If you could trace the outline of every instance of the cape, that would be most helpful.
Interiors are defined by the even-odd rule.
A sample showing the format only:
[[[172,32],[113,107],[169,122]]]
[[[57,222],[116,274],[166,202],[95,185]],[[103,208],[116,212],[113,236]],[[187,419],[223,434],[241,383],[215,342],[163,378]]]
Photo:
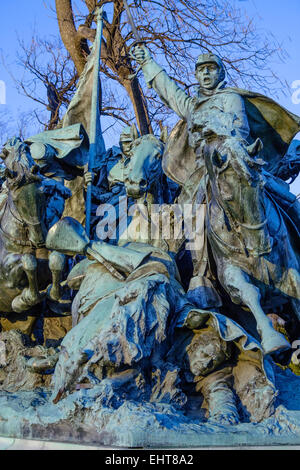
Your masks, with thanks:
[[[270,174],[277,175],[281,160],[285,155],[293,138],[300,130],[300,117],[295,115],[282,107],[272,99],[260,94],[236,88],[227,88],[220,89],[215,93],[237,93],[244,99],[245,107],[250,129],[249,144],[253,142],[259,137],[262,141],[264,146],[259,156],[267,162],[265,168]],[[187,182],[196,169],[196,156],[194,150],[189,146],[187,126],[185,121],[180,120],[171,131],[162,161],[164,171],[169,178],[182,186]]]

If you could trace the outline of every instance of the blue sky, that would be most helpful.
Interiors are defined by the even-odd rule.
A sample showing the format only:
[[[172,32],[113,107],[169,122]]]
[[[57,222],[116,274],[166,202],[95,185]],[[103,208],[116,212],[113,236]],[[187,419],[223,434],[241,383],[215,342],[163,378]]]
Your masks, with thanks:
[[[300,80],[300,56],[299,52],[300,44],[300,0],[230,0],[235,4],[243,8],[250,17],[254,17],[259,30],[272,33],[278,40],[282,42],[289,55],[284,64],[278,60],[272,63],[273,70],[287,81],[290,87],[294,81]],[[0,8],[0,53],[4,56],[6,61],[15,75],[23,73],[21,69],[16,66],[16,55],[18,48],[17,36],[29,42],[34,28],[41,36],[56,35],[58,31],[55,15],[46,5],[53,2],[53,0],[12,0],[8,1],[2,0]],[[10,76],[0,60],[0,79],[6,83],[6,105],[0,104],[0,109],[8,110],[15,116],[21,111],[27,111],[32,109],[35,105],[27,98],[19,95]],[[294,113],[300,115],[300,104],[292,103],[292,91],[287,88],[286,92],[287,96],[281,95],[277,100],[282,105]],[[300,193],[300,178],[292,187],[293,192]]]

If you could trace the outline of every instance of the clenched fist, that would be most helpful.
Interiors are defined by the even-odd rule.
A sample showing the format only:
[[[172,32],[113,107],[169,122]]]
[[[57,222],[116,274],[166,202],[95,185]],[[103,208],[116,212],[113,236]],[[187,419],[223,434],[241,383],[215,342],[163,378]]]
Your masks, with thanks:
[[[131,54],[138,64],[143,65],[151,59],[151,55],[149,49],[145,46],[142,44],[136,44],[131,50]]]
[[[91,172],[88,171],[84,173],[84,182],[86,189],[88,185],[93,182],[93,181],[95,174],[92,172]]]

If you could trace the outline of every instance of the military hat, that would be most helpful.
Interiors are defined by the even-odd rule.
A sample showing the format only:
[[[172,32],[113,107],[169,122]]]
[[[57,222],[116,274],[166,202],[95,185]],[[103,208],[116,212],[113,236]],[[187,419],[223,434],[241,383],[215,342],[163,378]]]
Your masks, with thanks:
[[[131,142],[135,139],[133,139],[132,130],[131,126],[126,126],[122,131],[120,135],[120,142]]]
[[[221,59],[221,58],[214,54],[210,53],[206,53],[204,54],[200,54],[197,59],[195,66],[195,70],[197,70],[197,67],[203,64],[212,63],[216,64],[219,68],[221,72],[220,75],[220,79],[221,81],[225,79],[225,74],[226,74],[224,65]]]
[[[196,68],[200,65],[207,63],[215,63],[219,68],[224,69],[224,65],[221,59],[221,58],[214,54],[210,53],[203,53],[205,54],[200,54],[197,59],[195,67]]]

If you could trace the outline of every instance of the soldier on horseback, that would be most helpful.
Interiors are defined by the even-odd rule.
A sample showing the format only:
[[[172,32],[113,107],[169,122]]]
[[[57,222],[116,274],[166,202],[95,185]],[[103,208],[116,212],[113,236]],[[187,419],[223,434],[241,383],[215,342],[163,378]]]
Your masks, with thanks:
[[[283,238],[282,225],[272,223],[271,211],[281,211],[276,204],[270,205],[272,194],[278,196],[278,183],[281,187],[280,199],[293,201],[289,206],[289,217],[297,219],[299,205],[283,181],[277,181],[274,177],[294,135],[300,130],[300,119],[279,106],[276,102],[262,95],[234,88],[225,87],[225,67],[220,58],[213,54],[201,54],[196,62],[195,75],[199,84],[197,96],[190,96],[178,86],[152,58],[148,49],[143,44],[137,44],[131,53],[142,68],[147,85],[155,90],[166,105],[175,111],[182,120],[172,131],[163,160],[163,167],[166,174],[182,186],[182,202],[207,203],[206,220],[207,241],[212,251],[217,270],[217,279],[230,296],[232,301],[249,309],[253,314],[265,354],[286,348],[288,344],[284,337],[273,329],[260,304],[261,298],[271,286],[290,298],[296,315],[300,318],[298,289],[294,287],[299,283],[299,269],[295,246],[296,235],[285,227],[285,233],[291,240],[288,249],[283,253]],[[205,249],[193,255],[194,268],[193,289],[197,286],[196,280],[206,286],[200,279],[208,275],[208,253]],[[278,221],[282,215],[274,215],[274,220]]]

